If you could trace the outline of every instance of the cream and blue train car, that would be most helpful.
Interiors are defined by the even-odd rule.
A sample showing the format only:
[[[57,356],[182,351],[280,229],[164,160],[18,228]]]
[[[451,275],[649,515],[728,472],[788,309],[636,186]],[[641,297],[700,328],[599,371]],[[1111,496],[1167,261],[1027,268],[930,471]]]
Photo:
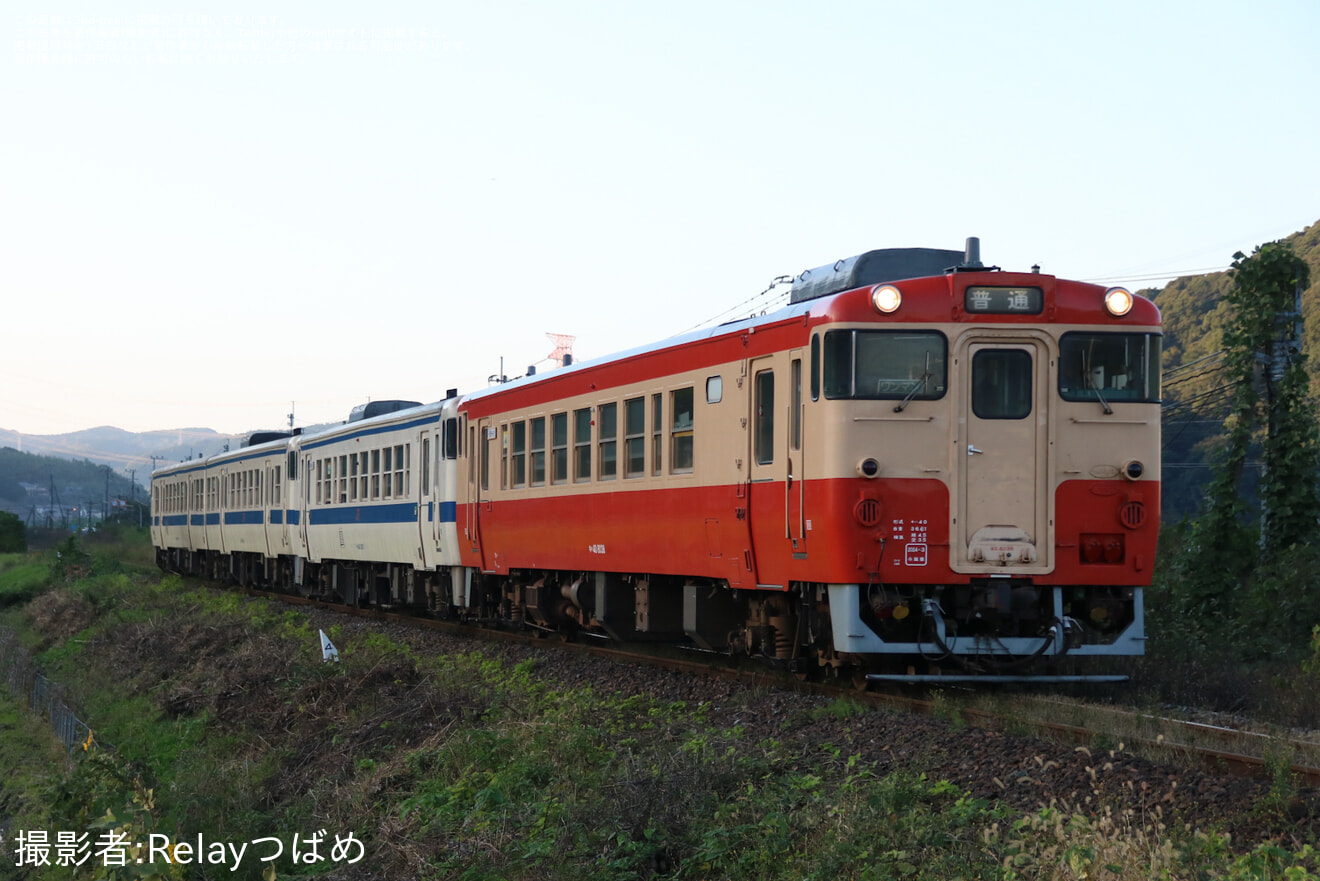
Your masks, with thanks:
[[[192,460],[155,470],[151,480],[151,534],[158,564],[163,568],[189,572],[195,564],[196,550],[206,547],[204,496],[198,490],[199,481],[204,487],[205,461]]]
[[[278,581],[276,567],[290,559],[284,512],[287,434],[269,432],[253,435],[246,448],[162,468],[152,474],[152,528],[159,566],[185,574],[232,580],[249,585],[266,585]]]
[[[287,558],[289,549],[284,526],[288,435],[276,432],[253,435],[247,447],[214,456],[208,460],[204,487],[208,521],[217,525],[207,527],[208,541],[217,530],[220,538],[219,548],[212,545],[211,550],[219,550],[227,565],[213,574],[231,577],[240,584],[264,585],[276,582],[276,568],[282,558]]]
[[[450,590],[451,568],[459,564],[455,523],[458,444],[456,392],[442,402],[426,405],[400,401],[380,401],[358,407],[343,425],[294,439],[289,446],[296,460],[297,528],[292,543],[299,554],[294,580],[305,594],[334,597],[351,604],[368,603],[435,608],[438,593]]]

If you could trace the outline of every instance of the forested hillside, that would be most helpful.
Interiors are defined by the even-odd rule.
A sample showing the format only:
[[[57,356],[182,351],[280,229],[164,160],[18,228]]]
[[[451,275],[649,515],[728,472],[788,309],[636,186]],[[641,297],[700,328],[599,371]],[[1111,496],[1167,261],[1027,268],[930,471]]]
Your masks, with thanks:
[[[71,508],[91,505],[100,514],[107,495],[107,468],[87,460],[76,461],[19,452],[11,448],[0,448],[0,510],[8,510],[26,519],[35,507],[38,520],[44,523],[48,512],[56,500],[52,499],[50,489],[53,481],[58,502],[64,509],[64,516],[73,519]],[[136,488],[126,475],[109,471],[108,493],[110,500],[146,499],[146,491],[141,487]],[[57,524],[62,514],[57,510],[52,513]]]
[[[1233,285],[1231,272],[1176,279],[1160,291],[1143,291],[1161,308],[1164,324],[1164,520],[1177,520],[1195,513],[1201,501],[1227,411],[1230,388],[1222,371],[1222,333],[1227,315],[1222,297]],[[1303,294],[1303,353],[1307,355],[1312,391],[1320,397],[1320,221],[1284,240],[1311,266],[1312,284]],[[1247,484],[1251,486],[1254,469],[1249,468]]]

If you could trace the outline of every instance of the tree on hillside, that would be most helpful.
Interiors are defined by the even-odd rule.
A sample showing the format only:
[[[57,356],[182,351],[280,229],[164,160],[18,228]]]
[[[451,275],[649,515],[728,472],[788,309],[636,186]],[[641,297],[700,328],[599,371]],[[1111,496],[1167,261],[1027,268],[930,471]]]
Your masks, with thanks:
[[[1231,388],[1231,412],[1225,424],[1223,453],[1207,495],[1207,508],[1193,526],[1181,574],[1178,605],[1187,621],[1212,629],[1219,622],[1235,622],[1245,607],[1276,608],[1277,583],[1269,571],[1290,549],[1308,546],[1320,536],[1320,497],[1316,482],[1320,467],[1320,439],[1301,342],[1300,292],[1309,284],[1309,267],[1286,243],[1276,242],[1259,247],[1249,259],[1240,252],[1234,255],[1233,287],[1224,298],[1230,314],[1223,331],[1224,375]],[[1258,541],[1252,541],[1252,514],[1242,497],[1242,477],[1249,453],[1259,443],[1262,466]]]
[[[1261,549],[1264,559],[1273,559],[1282,550],[1316,537],[1320,506],[1315,479],[1320,466],[1320,438],[1305,365],[1306,357],[1300,350],[1302,326],[1301,292],[1309,283],[1309,268],[1287,244],[1273,243],[1260,247],[1249,259],[1240,252],[1234,255],[1234,288],[1228,298],[1234,314],[1225,331],[1228,367],[1235,385],[1232,433],[1263,429],[1261,496]],[[1242,447],[1240,459],[1230,464],[1239,474],[1247,451]]]
[[[25,527],[21,519],[16,515],[9,512],[0,511],[0,553],[21,553],[27,550]]]

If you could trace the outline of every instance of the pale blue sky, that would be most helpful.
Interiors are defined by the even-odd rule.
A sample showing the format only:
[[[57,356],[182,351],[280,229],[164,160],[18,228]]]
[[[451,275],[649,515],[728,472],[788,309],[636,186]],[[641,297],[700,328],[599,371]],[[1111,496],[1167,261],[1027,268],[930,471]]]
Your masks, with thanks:
[[[342,419],[366,398],[440,399],[447,388],[480,389],[503,357],[510,376],[550,354],[547,332],[574,334],[581,361],[736,315],[772,279],[876,247],[961,247],[966,235],[979,235],[987,263],[1140,287],[1161,276],[1226,267],[1232,255],[1320,220],[1319,5],[1307,0],[1221,2],[629,3],[332,3],[16,2],[0,16],[0,274],[6,318],[0,354],[0,426],[36,435],[110,424],[136,431],[200,425],[227,432],[281,426],[294,401],[298,425]]]

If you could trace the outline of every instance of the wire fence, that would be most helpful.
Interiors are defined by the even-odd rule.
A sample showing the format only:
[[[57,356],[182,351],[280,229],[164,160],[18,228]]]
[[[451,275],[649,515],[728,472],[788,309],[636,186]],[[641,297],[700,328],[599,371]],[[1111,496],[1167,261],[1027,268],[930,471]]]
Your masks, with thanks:
[[[17,700],[26,701],[31,711],[47,719],[53,731],[65,746],[71,758],[75,749],[90,749],[98,747],[91,728],[76,715],[65,700],[66,692],[63,686],[47,677],[39,671],[30,653],[20,645],[15,630],[0,626],[0,681],[4,682]]]

